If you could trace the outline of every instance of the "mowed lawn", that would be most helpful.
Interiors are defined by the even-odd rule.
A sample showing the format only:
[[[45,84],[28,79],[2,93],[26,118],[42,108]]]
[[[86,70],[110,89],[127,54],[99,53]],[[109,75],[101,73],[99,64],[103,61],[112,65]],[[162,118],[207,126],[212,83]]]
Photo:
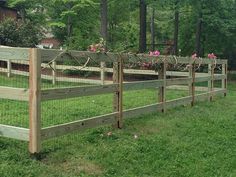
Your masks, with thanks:
[[[111,126],[93,129],[83,132],[75,133],[62,137],[53,140],[49,140],[43,143],[42,159],[37,161],[30,158],[27,149],[27,143],[4,138],[0,138],[0,177],[31,176],[40,176],[45,177],[50,176],[61,177],[88,176],[123,176],[127,177],[140,176],[165,176],[197,176],[201,177],[205,176],[209,177],[214,176],[232,177],[236,176],[236,83],[230,83],[228,96],[215,98],[213,102],[199,102],[192,108],[189,106],[183,106],[169,110],[165,114],[159,113],[137,117],[126,121],[122,130],[113,129]],[[154,102],[156,101],[155,94],[155,90],[150,90],[146,95],[142,91],[131,93],[126,93],[126,98],[125,107],[128,108]],[[111,95],[98,97],[97,99],[87,98],[86,101],[92,105],[101,99],[109,105]],[[83,114],[91,112],[95,114],[104,112],[99,112],[100,108],[99,103],[87,110]],[[168,98],[174,98],[186,95],[178,90],[168,94]],[[58,103],[61,107],[66,106],[62,103]],[[57,112],[56,108],[50,112]],[[63,109],[58,111],[63,114]],[[68,103],[68,108],[72,106]],[[47,112],[48,108],[43,108]],[[108,112],[111,108],[106,108]],[[49,125],[54,124],[49,121]]]

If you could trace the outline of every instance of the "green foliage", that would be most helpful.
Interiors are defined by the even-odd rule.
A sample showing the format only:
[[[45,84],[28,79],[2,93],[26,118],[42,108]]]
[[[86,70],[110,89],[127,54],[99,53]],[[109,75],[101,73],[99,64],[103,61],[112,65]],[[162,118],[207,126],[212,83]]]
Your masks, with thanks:
[[[47,11],[48,19],[50,19],[48,23],[53,30],[54,35],[59,39],[64,42],[67,47],[71,49],[83,50],[87,49],[88,45],[95,41],[99,36],[99,28],[94,28],[94,25],[99,26],[98,16],[99,12],[98,8],[98,4],[91,0],[81,0],[77,1],[73,0],[54,0],[47,2],[47,8],[46,6]],[[97,14],[93,13],[96,10]],[[96,18],[96,20],[93,19]]]
[[[23,47],[33,47],[37,44],[38,44],[40,37],[41,36],[39,31],[38,28],[31,23],[30,22],[22,23],[23,24],[18,23],[11,19],[7,19],[0,23],[0,38],[1,44],[10,46]]]
[[[46,16],[44,12],[44,7],[46,0],[9,0],[8,3],[10,7],[17,9],[20,15],[23,22],[29,21],[33,23],[34,24],[44,24],[45,22],[45,18]]]
[[[203,55],[213,52],[219,57],[224,58],[231,58],[232,63],[236,63],[232,60],[236,55],[236,46],[235,42],[236,38],[236,0],[217,0],[213,1],[205,0],[146,0],[147,6],[147,43],[151,44],[150,21],[153,7],[155,10],[155,42],[161,44],[155,48],[162,52],[169,46],[161,45],[167,42],[172,42],[174,38],[174,17],[175,11],[179,12],[180,19],[179,24],[179,47],[182,51],[181,56],[191,55],[195,50],[197,24],[199,13],[202,13],[202,19],[203,25],[201,42]],[[49,1],[43,0],[9,0],[8,5],[18,9],[24,21],[29,21],[32,23],[47,29],[52,29],[52,33],[69,49],[86,50],[90,44],[98,42],[100,37],[100,0],[53,0]],[[138,51],[139,41],[139,0],[126,1],[108,0],[108,39],[107,43],[109,51]]]
[[[9,19],[4,21],[0,24],[0,38],[1,44],[10,45],[14,45],[14,41],[15,43],[17,39],[18,40],[17,28],[17,24],[12,20]]]

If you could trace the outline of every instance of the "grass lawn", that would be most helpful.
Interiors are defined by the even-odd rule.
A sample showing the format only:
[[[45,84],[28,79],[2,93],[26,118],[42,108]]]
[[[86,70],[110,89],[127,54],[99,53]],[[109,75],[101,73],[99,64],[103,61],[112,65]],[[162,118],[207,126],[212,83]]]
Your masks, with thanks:
[[[207,102],[203,102],[197,103],[195,107],[184,106],[169,110],[165,114],[159,113],[138,117],[125,121],[125,127],[121,130],[114,129],[110,126],[88,130],[84,132],[72,134],[55,139],[47,141],[43,143],[43,157],[41,161],[32,160],[27,151],[27,143],[4,138],[0,138],[0,177],[30,176],[34,177],[43,176],[67,177],[82,176],[123,176],[127,177],[140,176],[165,176],[197,176],[202,177],[221,176],[232,177],[236,176],[236,96],[236,83],[230,83],[228,97],[215,99],[213,103]],[[83,118],[102,114],[111,111],[112,95],[102,95],[95,97],[88,97],[75,99],[45,102],[42,106],[43,114],[43,126],[52,125],[58,123],[72,120],[79,117]],[[14,103],[10,101],[6,103],[1,100],[0,105],[5,110],[12,110],[11,114],[7,113],[2,117],[9,116],[0,121],[10,122],[15,125],[27,126],[27,112],[24,112],[26,105],[18,102]],[[125,92],[125,108],[129,108],[149,104],[156,102],[156,90]],[[187,92],[175,91],[167,93],[169,99],[184,96]],[[21,115],[22,119],[9,119]],[[112,136],[107,136],[107,132],[112,132]],[[69,111],[70,115],[65,116]]]

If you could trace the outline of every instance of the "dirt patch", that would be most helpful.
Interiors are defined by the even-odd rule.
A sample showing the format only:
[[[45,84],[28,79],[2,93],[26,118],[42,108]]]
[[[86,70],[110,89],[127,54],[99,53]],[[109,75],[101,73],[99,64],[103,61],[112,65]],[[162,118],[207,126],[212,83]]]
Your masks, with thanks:
[[[103,170],[101,166],[90,161],[83,159],[69,159],[64,161],[60,163],[50,163],[45,161],[44,160],[44,164],[46,162],[46,164],[54,169],[56,169],[60,171],[63,174],[77,175],[81,173],[83,173],[87,175],[92,175],[99,176],[103,174]]]

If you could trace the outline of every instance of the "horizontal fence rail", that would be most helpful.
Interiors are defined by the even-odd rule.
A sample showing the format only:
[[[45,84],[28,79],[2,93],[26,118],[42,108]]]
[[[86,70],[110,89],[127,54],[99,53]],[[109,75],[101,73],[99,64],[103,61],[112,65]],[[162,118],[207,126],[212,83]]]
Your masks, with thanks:
[[[69,88],[55,89],[42,90],[42,101],[53,100],[71,98],[86,96],[89,96],[103,94],[113,93],[116,89],[119,86],[116,84],[110,84],[112,85],[96,86],[78,87]]]
[[[0,86],[0,98],[5,99],[15,100],[24,101],[28,101],[29,97],[29,94],[28,89],[21,88],[17,88],[7,87]]]
[[[0,98],[3,99],[29,102],[29,129],[7,125],[0,124],[0,136],[26,141],[29,141],[29,150],[32,154],[40,152],[42,141],[74,132],[111,124],[118,128],[122,128],[123,124],[123,119],[127,119],[145,114],[154,113],[158,111],[164,112],[168,109],[183,105],[193,105],[197,101],[213,100],[215,96],[223,95],[226,96],[227,90],[227,60],[198,59],[194,60],[189,57],[161,56],[157,57],[151,57],[147,55],[141,54],[96,53],[80,51],[69,51],[36,49],[14,48],[0,48],[0,60],[7,62],[6,68],[1,67],[0,72],[6,73],[6,77],[10,77],[14,74],[29,77],[29,89],[0,86]],[[108,114],[92,117],[91,118],[64,123],[47,127],[42,127],[41,119],[41,103],[47,101],[99,95],[103,94],[113,94],[113,112]],[[158,102],[153,104],[134,108],[123,111],[123,94],[127,91],[143,90],[145,89],[156,89],[158,94]],[[100,72],[101,80],[61,77],[56,77],[56,70],[80,70],[85,71]],[[57,82],[81,82],[98,84],[100,85],[66,87],[62,88],[41,89],[41,79],[52,80],[53,85]],[[75,57],[85,61],[89,58],[101,63],[100,67],[87,67],[77,66],[57,65],[57,61],[68,61],[71,57]],[[135,69],[128,69],[123,66],[127,63],[151,61],[158,59],[160,66],[158,71]],[[124,80],[124,74],[157,75],[158,79],[153,80],[126,82]],[[166,90],[170,88],[174,89],[189,90],[188,96],[172,100],[166,100]],[[167,64],[177,64],[185,64],[190,67],[186,71],[167,71]],[[25,65],[29,66],[29,72],[17,70],[12,68],[12,64]],[[206,65],[208,68],[208,73],[202,73],[194,71],[197,65]],[[42,68],[52,69],[51,67],[56,68],[51,75],[42,74]],[[105,81],[104,76],[105,72],[113,74],[113,81]],[[216,64],[222,67],[221,73],[215,74],[214,69]],[[195,83],[207,82],[207,87],[197,87]],[[221,88],[214,87],[214,81],[221,81]],[[106,63],[113,63],[113,68],[106,67]],[[195,91],[204,91],[205,93],[196,94]]]
[[[100,84],[104,85],[104,83],[109,84],[113,83],[111,82],[113,81],[105,81],[105,73],[113,73],[113,68],[107,68],[103,66],[99,67],[93,67],[75,66],[61,65],[57,65],[55,61],[55,66],[52,68],[56,68],[56,70],[75,70],[82,71],[97,72],[101,73],[101,80],[78,78],[58,77],[55,74],[54,76],[41,74],[41,79],[51,80],[55,83],[56,82],[75,82],[93,84]],[[29,73],[27,72],[15,70],[11,68],[11,64],[20,64],[29,65],[29,61],[9,60],[4,60],[10,63],[8,68],[0,68],[0,72],[5,72],[11,74],[15,74],[25,76],[29,76]],[[131,69],[123,69],[124,74],[146,75],[158,76],[158,72],[156,71],[151,70]],[[189,73],[185,71],[166,71],[166,76],[185,77],[186,77],[190,74]],[[195,73],[196,77],[205,77],[209,75],[208,73],[201,73],[197,72]],[[49,69],[53,69],[51,68],[53,67],[45,63],[41,63],[41,67]],[[214,77],[216,79],[221,76],[219,75],[221,74],[215,74]],[[55,71],[53,70],[53,72],[57,72]]]
[[[114,123],[115,119],[115,115],[116,117],[118,113],[116,112],[117,113],[113,113],[105,115],[95,117],[83,120],[80,120],[64,124],[43,128],[42,131],[41,135],[43,140],[59,136],[63,135],[76,131],[86,130],[87,129],[97,127],[103,125],[111,124]]]
[[[0,136],[16,139],[18,140],[29,141],[29,129],[17,127],[5,125],[0,124]]]

